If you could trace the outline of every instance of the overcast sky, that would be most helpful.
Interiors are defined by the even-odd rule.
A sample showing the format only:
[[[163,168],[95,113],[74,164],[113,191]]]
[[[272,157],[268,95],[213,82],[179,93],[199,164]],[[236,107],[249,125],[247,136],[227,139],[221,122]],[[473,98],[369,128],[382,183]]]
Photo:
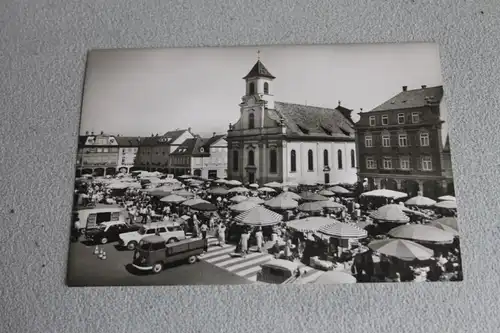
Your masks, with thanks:
[[[237,122],[240,113],[238,105],[245,92],[245,84],[243,79],[257,60],[257,51],[260,50],[260,59],[266,67],[276,78],[270,88],[277,101],[336,108],[340,99],[342,105],[358,112],[361,107],[365,112],[382,103],[401,91],[403,84],[410,89],[442,84],[438,47],[434,44],[365,44],[359,45],[316,46],[284,46],[262,47],[160,49],[128,50],[102,50],[92,51],[88,58],[81,124],[81,134],[90,131],[112,134],[144,136],[176,129],[191,127],[193,132],[203,134],[227,131],[228,124]]]

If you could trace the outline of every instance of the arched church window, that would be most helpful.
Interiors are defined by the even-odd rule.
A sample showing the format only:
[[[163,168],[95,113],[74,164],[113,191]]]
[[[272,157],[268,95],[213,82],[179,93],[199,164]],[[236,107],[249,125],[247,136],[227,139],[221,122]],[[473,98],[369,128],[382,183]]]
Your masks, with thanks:
[[[277,152],[275,149],[271,149],[273,150],[270,150],[270,172],[273,173],[277,173]]]
[[[264,84],[264,94],[269,94],[269,85],[266,81]]]
[[[314,169],[314,161],[313,152],[312,150],[308,150],[308,171],[313,171]]]
[[[233,158],[232,162],[233,171],[238,171],[239,167],[239,155],[238,151],[233,151]]]
[[[329,157],[328,150],[325,149],[323,153],[324,164],[322,165],[327,166],[329,165]]]
[[[342,153],[343,152],[339,149],[337,153],[338,157],[338,169],[343,169]]]
[[[255,117],[253,113],[250,113],[248,117],[248,128],[251,129],[255,128]]]
[[[351,153],[351,167],[354,168],[356,167],[355,158],[355,152],[352,148]]]
[[[255,94],[255,85],[252,81],[250,84],[249,82],[249,95],[251,95]]]
[[[248,153],[248,165],[253,166],[255,165],[254,152],[255,151],[251,150]]]
[[[290,159],[291,157],[290,170],[292,172],[296,172],[296,152],[295,150],[291,150],[291,152]]]

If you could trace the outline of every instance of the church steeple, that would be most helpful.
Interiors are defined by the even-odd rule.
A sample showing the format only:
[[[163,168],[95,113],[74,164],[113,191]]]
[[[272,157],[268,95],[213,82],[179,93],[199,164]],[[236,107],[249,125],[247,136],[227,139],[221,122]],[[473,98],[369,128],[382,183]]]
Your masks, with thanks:
[[[251,69],[247,75],[243,78],[246,82],[246,92],[244,98],[248,98],[254,96],[259,100],[264,100],[266,103],[266,107],[272,109],[274,108],[274,97],[271,93],[271,83],[275,78],[263,64],[260,59],[260,50],[257,53],[258,58],[255,64]]]
[[[243,79],[247,80],[253,78],[264,78],[275,79],[275,78],[267,69],[264,65],[259,59],[249,72]]]

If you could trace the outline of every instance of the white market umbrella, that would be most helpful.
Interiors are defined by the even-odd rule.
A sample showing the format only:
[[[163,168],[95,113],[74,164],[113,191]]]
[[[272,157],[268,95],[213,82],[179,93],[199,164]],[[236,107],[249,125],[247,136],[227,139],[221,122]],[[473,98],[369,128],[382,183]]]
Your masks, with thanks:
[[[422,207],[433,206],[436,202],[435,200],[422,196],[416,196],[409,199],[405,202],[405,205],[410,206],[417,206]]]
[[[262,199],[258,197],[250,197],[246,199],[246,201],[253,202],[257,204],[263,204],[265,201]]]
[[[348,194],[352,192],[340,186],[336,185],[328,189],[330,191],[337,194]]]
[[[357,282],[357,279],[355,277],[348,273],[340,271],[328,271],[324,273],[317,279],[312,283],[317,284],[327,284],[325,285],[334,284],[352,284]]]
[[[324,196],[328,197],[330,196],[334,196],[335,194],[335,193],[326,189],[324,189],[320,191],[319,190],[318,194]]]
[[[187,200],[185,199],[187,198],[174,194],[172,194],[160,199],[160,201],[170,203],[179,203]]]
[[[407,261],[420,260],[427,260],[434,256],[434,251],[428,248],[414,242],[408,240],[398,239],[386,239],[382,240],[373,241],[367,245],[369,248],[374,251],[387,256],[395,257],[399,259]]]
[[[329,200],[327,201],[323,201],[317,202],[322,205],[323,208],[330,209],[345,209],[347,208],[343,205],[334,201]]]
[[[456,201],[456,198],[454,196],[446,195],[444,196],[442,196],[438,198],[438,200],[443,201]]]
[[[255,189],[256,189],[260,186],[259,185],[255,183],[253,183],[248,186]]]
[[[321,228],[332,224],[339,223],[338,221],[330,218],[322,217],[310,217],[301,219],[294,220],[287,222],[287,227],[293,230],[305,233],[310,233],[317,232]]]
[[[182,205],[187,206],[191,206],[202,203],[209,203],[209,202],[200,198],[194,198],[192,199],[187,200],[183,202],[182,201]]]
[[[232,193],[246,193],[250,191],[250,190],[244,187],[236,187],[231,189],[227,192]]]
[[[275,209],[285,210],[292,209],[298,207],[298,202],[294,200],[281,197],[280,198],[279,196],[265,202],[264,205],[270,208]]]
[[[313,212],[321,212],[324,208],[320,201],[314,201],[312,202],[307,202],[302,204],[298,206],[299,211],[304,212],[312,213]]]
[[[244,212],[239,215],[235,217],[235,221],[244,224],[252,226],[268,226],[277,224],[281,222],[283,218],[283,216],[279,214],[265,208],[261,206],[257,206],[245,212]]]
[[[389,231],[388,235],[395,238],[408,239],[413,241],[417,241],[439,243],[443,244],[452,243],[454,239],[455,235],[449,232],[439,229],[432,225],[412,224],[408,225],[404,225],[394,228]]]
[[[457,218],[455,217],[443,217],[432,221],[432,225],[438,224],[447,226],[457,231],[459,230],[458,227]]]
[[[233,197],[229,200],[235,203],[239,203],[243,201],[246,201],[248,198],[245,196],[237,195]]]
[[[239,181],[235,180],[230,180],[225,183],[232,186],[239,186],[243,184]]]
[[[361,196],[376,197],[383,197],[387,198],[398,199],[407,197],[407,194],[402,192],[395,191],[386,189],[378,189],[380,190],[375,190],[367,192],[361,194]]]
[[[367,237],[367,231],[353,224],[345,223],[334,223],[336,224],[331,224],[318,229],[318,233],[331,237],[335,238],[344,239],[362,239]]]
[[[124,183],[114,183],[107,185],[107,188],[110,189],[125,189],[129,187],[129,185]]]
[[[241,212],[245,212],[249,210],[258,206],[258,204],[254,202],[247,201],[243,201],[235,205],[230,206],[229,209],[233,211],[241,213]]]
[[[376,220],[384,222],[405,223],[410,221],[409,217],[404,213],[404,206],[399,205],[395,204],[390,204],[381,207],[371,214],[371,217]]]
[[[284,192],[280,194],[276,197],[282,198],[289,199],[297,201],[302,199],[301,196],[296,193],[292,192]]]
[[[269,183],[264,184],[264,186],[274,188],[280,188],[284,185],[282,184],[274,181]]]
[[[457,202],[455,201],[440,201],[433,206],[437,208],[453,209],[457,209]]]
[[[189,175],[188,175],[183,175],[178,178],[183,179],[188,179],[193,177]]]
[[[215,179],[215,183],[220,184],[226,184],[227,182],[227,180],[221,178],[216,180]]]
[[[277,191],[269,187],[261,187],[263,188],[259,188],[258,191],[260,192],[269,193],[273,193]]]

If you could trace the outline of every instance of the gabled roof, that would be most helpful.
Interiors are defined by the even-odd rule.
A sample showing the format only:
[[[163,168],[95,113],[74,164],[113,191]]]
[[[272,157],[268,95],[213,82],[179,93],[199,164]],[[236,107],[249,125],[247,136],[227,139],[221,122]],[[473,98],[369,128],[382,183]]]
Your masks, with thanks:
[[[180,130],[169,131],[164,134],[163,137],[168,138],[170,138],[169,143],[171,143],[176,140],[184,133],[187,131],[189,131],[189,129],[178,129]]]
[[[272,79],[276,79],[275,78],[267,69],[259,59],[250,71],[243,79],[246,79],[254,77],[264,77]]]
[[[225,137],[225,135],[216,135],[209,138],[202,138],[198,137],[185,140],[171,155],[183,156],[202,157],[206,157],[210,156],[210,147],[221,139]]]
[[[368,112],[377,111],[383,111],[403,109],[412,108],[423,107],[430,104],[438,104],[441,102],[443,95],[443,86],[436,86],[434,87],[429,87],[418,89],[403,91],[393,97],[387,101]]]
[[[140,143],[139,137],[129,137],[115,136],[118,146],[123,147],[137,147],[141,144]]]
[[[271,118],[279,123],[281,116],[287,128],[287,135],[309,136],[331,138],[348,138],[353,139],[355,130],[352,123],[342,112],[337,109],[333,109],[304,105],[279,102],[275,102],[275,110],[269,110],[269,114]]]

